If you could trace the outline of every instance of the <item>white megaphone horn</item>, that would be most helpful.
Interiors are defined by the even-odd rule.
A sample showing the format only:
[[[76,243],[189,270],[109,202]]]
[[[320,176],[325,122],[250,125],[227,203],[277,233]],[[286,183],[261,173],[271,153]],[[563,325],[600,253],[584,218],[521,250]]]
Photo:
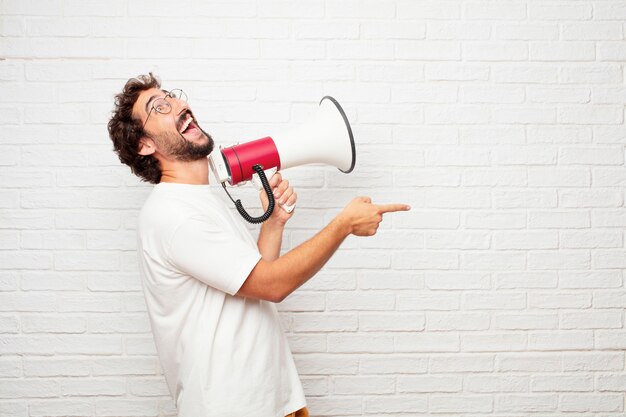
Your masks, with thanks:
[[[305,164],[320,163],[334,166],[344,173],[351,173],[356,163],[356,148],[351,127],[344,111],[337,101],[328,95],[321,99],[317,112],[304,124],[281,133],[233,146],[222,148],[210,154],[209,163],[214,176],[222,185],[242,216],[251,223],[260,223],[268,219],[274,208],[273,194],[264,171],[281,170]],[[268,209],[261,217],[252,217],[244,209],[240,200],[235,201],[227,191],[226,184],[235,185],[252,179],[254,173],[258,174],[269,201]]]

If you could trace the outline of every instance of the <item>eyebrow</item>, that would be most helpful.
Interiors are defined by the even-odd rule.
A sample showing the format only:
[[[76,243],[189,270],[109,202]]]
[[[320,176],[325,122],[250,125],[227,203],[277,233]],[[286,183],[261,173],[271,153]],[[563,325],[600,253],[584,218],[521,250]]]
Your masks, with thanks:
[[[154,95],[149,98],[150,99],[146,102],[145,107],[145,112],[148,113],[149,105],[153,99],[160,97],[158,96],[160,95]],[[168,95],[168,91],[167,91],[163,89],[160,91]]]

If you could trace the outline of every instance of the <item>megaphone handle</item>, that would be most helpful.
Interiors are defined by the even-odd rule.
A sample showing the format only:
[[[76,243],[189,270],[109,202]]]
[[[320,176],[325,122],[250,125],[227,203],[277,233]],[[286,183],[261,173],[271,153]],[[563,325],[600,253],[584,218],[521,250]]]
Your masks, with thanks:
[[[268,207],[265,213],[258,217],[253,217],[247,213],[242,204],[240,198],[236,201],[232,199],[232,198],[226,189],[225,183],[222,183],[222,185],[234,204],[241,216],[247,221],[254,224],[262,223],[270,217],[274,209],[275,201],[269,182],[261,166],[257,164],[252,167],[259,177],[268,199]]]
[[[252,176],[252,181],[255,186],[260,190],[263,189],[263,185],[258,175],[254,174]],[[274,174],[278,171],[276,167],[272,168],[270,168],[266,170],[264,170],[264,172],[267,178],[271,179]],[[295,204],[291,205],[283,204],[281,205],[279,204],[280,207],[288,213],[290,213],[294,210],[295,206]]]

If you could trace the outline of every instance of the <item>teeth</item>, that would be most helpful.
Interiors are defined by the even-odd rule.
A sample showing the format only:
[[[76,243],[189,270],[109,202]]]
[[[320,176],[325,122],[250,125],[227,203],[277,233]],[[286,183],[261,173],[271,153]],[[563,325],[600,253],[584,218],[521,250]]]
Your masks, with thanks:
[[[192,121],[193,121],[193,119],[190,115],[189,117],[185,123],[183,125],[180,130],[180,133],[184,132]]]

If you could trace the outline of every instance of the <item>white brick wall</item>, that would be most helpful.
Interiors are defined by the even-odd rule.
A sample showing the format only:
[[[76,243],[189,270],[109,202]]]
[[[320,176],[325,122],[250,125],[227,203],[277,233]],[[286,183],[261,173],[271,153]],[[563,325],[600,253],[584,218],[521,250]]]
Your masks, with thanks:
[[[349,238],[324,270],[279,306],[313,416],[477,416],[616,417],[625,415],[626,369],[625,207],[626,0],[312,0],[298,1],[24,0],[0,0],[0,402],[1,417],[70,416],[174,416],[176,412],[157,360],[137,274],[134,232],[137,213],[150,188],[133,177],[112,153],[106,127],[113,96],[129,77],[154,70],[168,87],[184,87],[203,126],[222,144],[255,138],[306,119],[321,96],[331,94],[341,102],[353,124],[358,150],[356,171],[348,177],[321,167],[301,167],[285,172],[300,193],[299,209],[285,237],[284,251],[305,241],[354,196],[366,194],[381,202],[407,202],[413,211],[387,216],[376,238]],[[244,199],[253,205],[255,191],[239,189]]]

